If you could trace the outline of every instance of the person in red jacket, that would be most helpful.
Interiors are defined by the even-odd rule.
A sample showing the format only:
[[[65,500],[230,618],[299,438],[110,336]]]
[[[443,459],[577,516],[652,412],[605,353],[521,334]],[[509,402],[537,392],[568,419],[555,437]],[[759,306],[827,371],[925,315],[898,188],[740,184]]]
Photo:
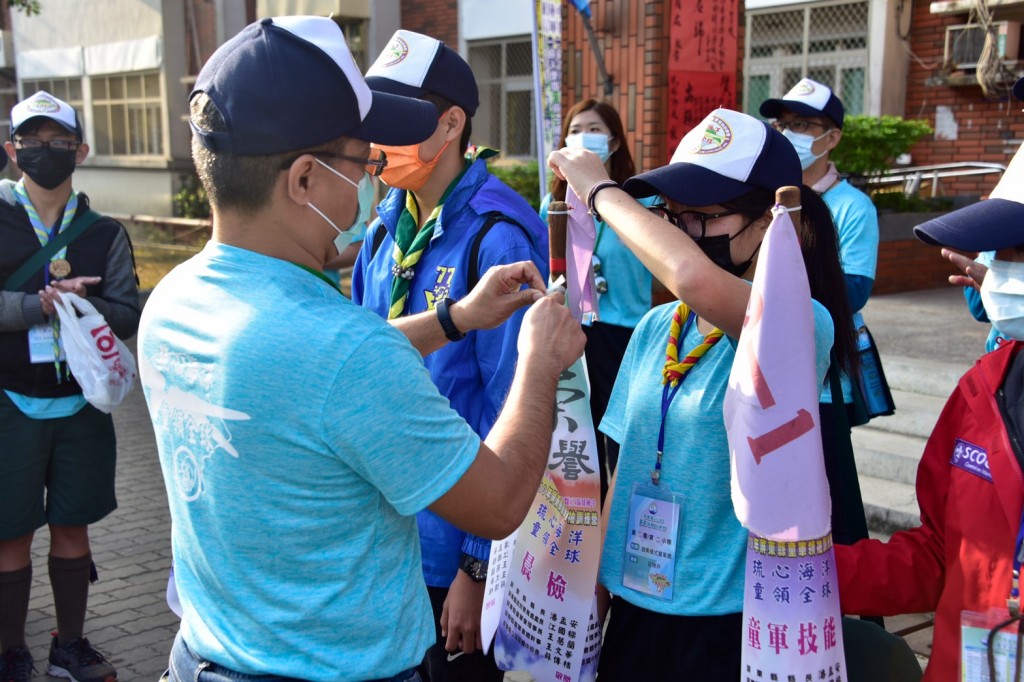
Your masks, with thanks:
[[[995,327],[1013,341],[984,356],[963,376],[947,402],[926,445],[918,471],[916,488],[921,514],[921,526],[894,534],[887,543],[865,539],[851,546],[835,547],[841,604],[844,612],[884,616],[917,612],[936,612],[932,653],[923,681],[950,682],[961,680],[961,659],[982,666],[964,680],[981,680],[988,665],[983,648],[962,655],[961,626],[972,617],[964,612],[984,613],[1000,608],[989,617],[995,622],[1008,620],[1007,601],[1015,586],[1024,529],[1024,352],[1024,225],[1024,147],[1016,155],[989,199],[915,227],[915,236],[927,243],[971,252],[996,251],[996,257],[981,286],[982,302]],[[988,640],[987,631],[976,640]]]

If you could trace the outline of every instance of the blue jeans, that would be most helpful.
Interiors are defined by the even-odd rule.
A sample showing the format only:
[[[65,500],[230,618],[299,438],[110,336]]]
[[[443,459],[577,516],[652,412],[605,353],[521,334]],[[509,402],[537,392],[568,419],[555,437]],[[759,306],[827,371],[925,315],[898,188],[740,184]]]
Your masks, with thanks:
[[[170,656],[169,669],[161,681],[176,682],[302,682],[296,678],[288,678],[272,675],[253,675],[237,672],[198,657],[185,643],[179,631],[175,639]],[[412,668],[387,679],[371,680],[366,682],[423,682],[416,669]]]

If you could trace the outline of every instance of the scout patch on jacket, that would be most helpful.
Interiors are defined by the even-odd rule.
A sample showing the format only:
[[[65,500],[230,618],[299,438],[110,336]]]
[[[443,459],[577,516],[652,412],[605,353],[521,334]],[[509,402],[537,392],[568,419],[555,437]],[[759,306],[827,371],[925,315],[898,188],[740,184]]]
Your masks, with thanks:
[[[986,450],[978,446],[958,438],[956,441],[950,463],[955,466],[982,478],[991,483],[992,479]]]
[[[434,309],[436,301],[450,297],[451,287],[453,278],[457,268],[453,266],[438,266],[436,269],[437,276],[432,290],[425,290],[424,293],[426,304],[426,309],[430,310]]]

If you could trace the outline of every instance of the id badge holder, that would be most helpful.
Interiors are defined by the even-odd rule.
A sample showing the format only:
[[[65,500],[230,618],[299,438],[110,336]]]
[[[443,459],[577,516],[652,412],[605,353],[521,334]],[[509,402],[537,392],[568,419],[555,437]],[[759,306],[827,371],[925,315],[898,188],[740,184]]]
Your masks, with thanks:
[[[1016,660],[1017,640],[1017,622],[1002,629],[995,636],[993,647],[995,666],[995,678],[990,678],[988,659],[988,644],[992,628],[1008,619],[1009,615],[1007,608],[992,608],[983,613],[968,611],[961,611],[961,667],[959,679],[962,682],[1008,682],[1015,679],[1016,670],[1022,663]]]
[[[45,363],[51,363],[58,359],[64,362],[65,354],[62,342],[59,338],[60,358],[55,358],[53,329],[50,324],[45,323],[30,327],[28,331],[28,340],[30,363],[34,364]]]
[[[629,522],[624,550],[623,586],[662,600],[671,601],[673,594],[673,585],[678,548],[681,535],[681,516],[686,498],[681,494],[671,492],[666,487],[634,482],[629,503]]]

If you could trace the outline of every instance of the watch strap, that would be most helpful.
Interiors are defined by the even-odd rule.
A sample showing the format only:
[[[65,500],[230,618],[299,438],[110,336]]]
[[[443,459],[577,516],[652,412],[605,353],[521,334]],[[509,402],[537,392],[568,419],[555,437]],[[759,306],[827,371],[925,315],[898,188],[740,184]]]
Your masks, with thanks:
[[[463,552],[460,558],[459,569],[467,574],[473,582],[482,582],[486,580],[489,561],[476,558]]]
[[[455,302],[449,298],[445,298],[435,302],[435,308],[439,322],[447,338],[451,341],[456,342],[464,339],[466,335],[456,327],[453,321],[448,307]]]

